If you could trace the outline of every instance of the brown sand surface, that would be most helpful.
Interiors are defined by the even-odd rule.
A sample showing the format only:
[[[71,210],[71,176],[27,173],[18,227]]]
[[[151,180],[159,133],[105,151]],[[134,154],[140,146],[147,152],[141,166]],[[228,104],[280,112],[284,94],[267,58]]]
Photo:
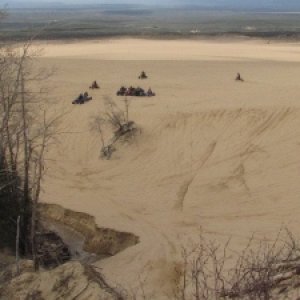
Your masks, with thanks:
[[[154,299],[164,299],[171,293],[174,276],[174,262],[180,257],[181,245],[190,240],[197,240],[201,229],[210,239],[217,240],[222,243],[232,236],[231,250],[240,250],[254,232],[258,238],[268,237],[272,241],[281,226],[287,226],[299,237],[300,151],[300,44],[271,44],[260,42],[153,41],[147,40],[124,39],[118,40],[47,44],[39,64],[48,67],[55,65],[58,70],[48,83],[53,91],[53,101],[57,100],[55,111],[68,111],[61,125],[57,144],[48,153],[48,173],[44,183],[43,201],[58,204],[73,210],[85,212],[94,216],[99,226],[130,232],[140,236],[140,243],[110,258],[98,262],[108,280],[135,289],[145,280],[145,292],[155,291]],[[110,161],[99,159],[101,145],[99,136],[90,130],[91,117],[103,111],[103,98],[109,96],[121,106],[123,98],[114,95],[121,85],[139,85],[146,89],[150,86],[158,95],[152,98],[130,98],[130,116],[142,129],[142,134],[128,144],[120,144]],[[81,92],[85,91],[95,78],[100,84],[102,89],[90,92],[94,99],[83,105],[71,105],[71,101]],[[136,78],[141,70],[145,70],[149,76],[148,80],[140,81]],[[244,84],[233,81],[237,71],[245,78]]]

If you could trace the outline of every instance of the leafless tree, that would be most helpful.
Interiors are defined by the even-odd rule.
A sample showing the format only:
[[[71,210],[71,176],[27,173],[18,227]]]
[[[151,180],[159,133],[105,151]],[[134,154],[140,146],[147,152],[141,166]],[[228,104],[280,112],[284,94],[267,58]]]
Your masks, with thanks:
[[[21,253],[24,254],[32,253],[36,268],[37,265],[35,241],[36,221],[36,206],[39,199],[41,184],[45,169],[44,165],[45,161],[45,153],[46,149],[54,138],[56,133],[57,124],[60,118],[49,114],[48,104],[44,101],[47,96],[46,90],[42,88],[42,82],[48,79],[51,74],[42,70],[34,70],[33,66],[37,52],[32,48],[32,40],[20,46],[0,47],[0,54],[0,132],[0,172],[6,174],[6,182],[10,187],[10,193],[15,193],[19,195],[19,204],[21,220],[20,225],[21,230],[20,235],[22,242]]]
[[[215,242],[208,241],[201,236],[199,244],[187,248],[183,248],[182,253],[182,260],[181,267],[177,267],[176,271],[178,275],[174,295],[176,299],[186,300],[227,299],[261,300],[282,299],[295,299],[295,293],[299,294],[300,280],[300,248],[294,238],[289,231],[280,231],[276,239],[271,243],[266,240],[261,241],[257,243],[254,238],[250,239],[248,244],[241,253],[234,253],[229,250],[230,241],[223,246]],[[233,261],[233,256],[237,257],[235,264]]]
[[[104,128],[106,124],[106,120],[99,114],[100,115],[93,116],[91,121],[90,126],[91,130],[99,134],[102,147],[101,148],[101,157],[103,158],[110,159],[111,156],[115,149],[114,150],[113,144],[109,141],[105,141]]]
[[[124,109],[121,109],[111,98],[107,97],[104,98],[106,110],[105,113],[106,120],[111,126],[114,131],[114,139],[117,140],[121,137],[128,136],[126,137],[131,136],[135,133],[136,133],[137,129],[134,121],[129,120],[129,111],[130,103],[128,99],[126,97],[124,100]]]
[[[100,136],[102,146],[101,151],[101,156],[107,159],[110,159],[113,152],[116,150],[115,145],[117,141],[121,138],[130,138],[137,132],[137,128],[134,122],[129,120],[129,112],[130,102],[126,97],[124,100],[124,109],[122,109],[109,97],[105,97],[104,100],[105,108],[105,112],[93,117],[91,123],[91,129],[97,132]],[[112,137],[105,142],[104,133],[107,124],[113,132]]]

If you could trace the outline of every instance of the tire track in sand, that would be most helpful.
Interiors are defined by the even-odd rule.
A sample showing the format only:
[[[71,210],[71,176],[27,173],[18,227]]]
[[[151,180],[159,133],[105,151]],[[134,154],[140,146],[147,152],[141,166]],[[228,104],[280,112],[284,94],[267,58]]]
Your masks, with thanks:
[[[189,189],[196,177],[199,171],[205,164],[209,159],[213,153],[216,147],[217,143],[218,142],[214,141],[207,147],[207,149],[202,158],[200,162],[200,164],[190,177],[190,178],[183,183],[177,193],[178,200],[175,204],[174,208],[182,210],[183,208],[184,202],[187,195],[189,191]]]

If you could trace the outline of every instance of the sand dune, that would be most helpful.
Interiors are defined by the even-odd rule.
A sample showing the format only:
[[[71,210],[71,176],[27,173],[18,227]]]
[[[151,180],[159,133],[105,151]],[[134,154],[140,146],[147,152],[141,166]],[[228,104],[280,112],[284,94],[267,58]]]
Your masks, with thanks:
[[[134,289],[145,279],[146,292],[155,291],[155,299],[163,299],[171,293],[174,274],[174,264],[180,256],[180,246],[189,240],[197,240],[201,229],[211,238],[223,242],[229,237],[233,237],[231,248],[238,251],[254,232],[259,239],[266,236],[271,240],[282,225],[286,225],[296,234],[300,234],[298,223],[299,199],[300,102],[300,49],[298,44],[269,44],[258,42],[145,41],[141,40],[113,40],[109,41],[45,45],[45,55],[38,61],[41,66],[57,65],[58,71],[49,83],[53,90],[56,110],[69,110],[62,123],[59,143],[49,151],[48,174],[44,184],[43,201],[60,204],[71,209],[88,213],[96,217],[98,225],[131,232],[140,237],[140,243],[110,258],[97,262],[109,280]],[[119,145],[111,161],[99,160],[100,138],[89,129],[92,116],[103,111],[103,96],[109,96],[121,106],[123,99],[114,95],[120,85],[140,85],[145,88],[151,87],[158,95],[153,98],[130,98],[130,117],[142,128],[142,133],[129,143]],[[71,100],[80,92],[85,90],[94,78],[100,82],[101,89],[92,92],[93,100],[83,106],[71,106]],[[148,72],[149,80],[140,82],[136,77],[142,69]],[[235,72],[240,72],[246,81],[242,83],[234,82]]]
[[[272,43],[264,41],[241,41],[229,42],[225,39],[223,42],[217,41],[193,41],[171,40],[167,41],[163,40],[145,40],[135,39],[122,39],[118,40],[106,40],[87,42],[83,42],[47,44],[45,55],[48,57],[73,57],[89,59],[114,60],[186,60],[190,61],[197,60],[233,60],[258,59],[284,61],[300,61],[299,55],[300,51],[299,47],[299,43]]]

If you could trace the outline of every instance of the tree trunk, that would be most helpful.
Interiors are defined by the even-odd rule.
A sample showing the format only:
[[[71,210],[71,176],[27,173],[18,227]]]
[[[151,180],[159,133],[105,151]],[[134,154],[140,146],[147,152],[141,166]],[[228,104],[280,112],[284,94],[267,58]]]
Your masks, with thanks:
[[[22,68],[20,77],[21,83],[21,101],[22,117],[23,133],[23,137],[24,141],[23,142],[24,166],[23,199],[22,212],[23,216],[22,225],[22,232],[21,236],[24,241],[24,244],[22,250],[23,254],[27,254],[30,252],[29,241],[29,233],[30,213],[29,178],[29,144],[27,132],[28,128],[27,127],[27,115],[26,108],[25,85],[25,80],[24,75],[23,66],[19,66]]]
[[[20,274],[19,257],[19,249],[20,233],[20,216],[18,216],[17,221],[17,226],[16,243],[16,266],[18,276]]]

